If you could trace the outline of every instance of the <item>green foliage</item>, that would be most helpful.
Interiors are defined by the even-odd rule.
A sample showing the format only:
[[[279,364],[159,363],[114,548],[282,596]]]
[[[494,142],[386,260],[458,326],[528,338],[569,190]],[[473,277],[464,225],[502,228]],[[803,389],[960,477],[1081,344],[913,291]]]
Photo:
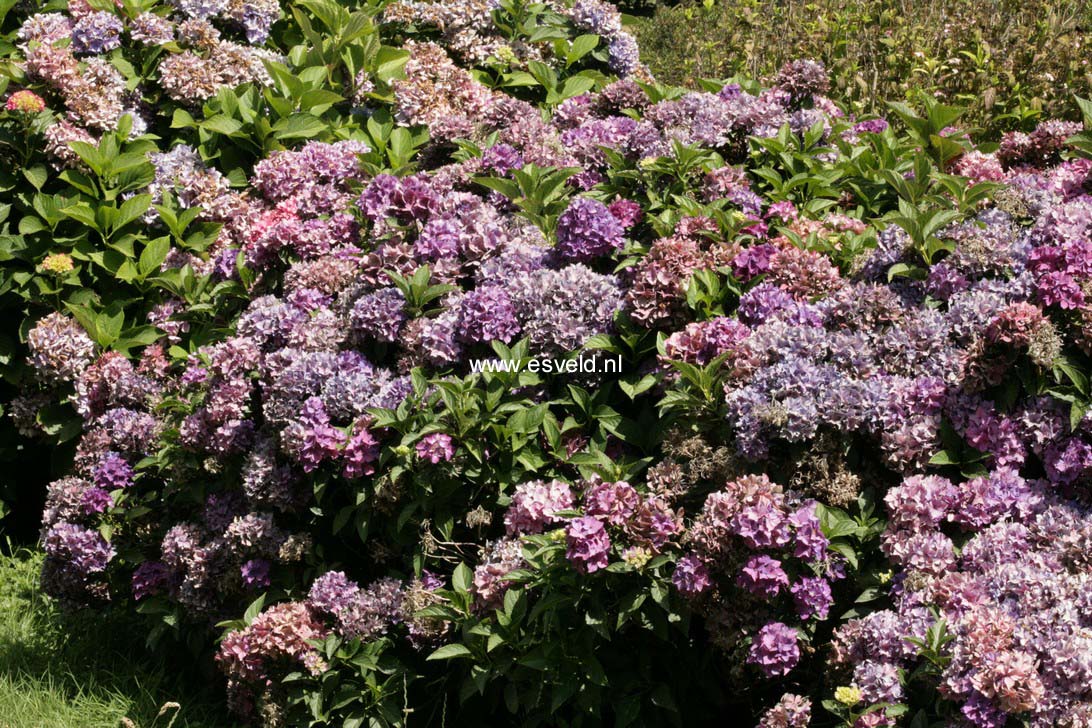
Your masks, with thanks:
[[[634,26],[646,60],[660,81],[694,85],[699,78],[740,76],[772,78],[785,62],[802,58],[820,59],[829,69],[837,97],[846,99],[857,112],[882,113],[884,100],[911,100],[919,89],[949,104],[969,107],[965,122],[984,127],[992,134],[1009,129],[1026,129],[1038,120],[1071,114],[1071,93],[1087,96],[1092,85],[1092,68],[1087,65],[1092,9],[1080,0],[989,0],[969,3],[962,0],[819,0],[807,3],[779,2],[775,0],[709,0],[705,2],[657,3],[655,8],[638,8]]]

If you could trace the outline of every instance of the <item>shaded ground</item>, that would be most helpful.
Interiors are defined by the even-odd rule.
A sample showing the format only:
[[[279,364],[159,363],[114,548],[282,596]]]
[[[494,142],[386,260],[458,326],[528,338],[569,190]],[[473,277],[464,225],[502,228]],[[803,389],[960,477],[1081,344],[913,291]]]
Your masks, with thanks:
[[[223,706],[211,687],[196,686],[169,667],[151,658],[142,646],[144,631],[117,619],[90,614],[64,615],[37,588],[41,555],[23,550],[12,556],[0,555],[0,728],[230,728]]]

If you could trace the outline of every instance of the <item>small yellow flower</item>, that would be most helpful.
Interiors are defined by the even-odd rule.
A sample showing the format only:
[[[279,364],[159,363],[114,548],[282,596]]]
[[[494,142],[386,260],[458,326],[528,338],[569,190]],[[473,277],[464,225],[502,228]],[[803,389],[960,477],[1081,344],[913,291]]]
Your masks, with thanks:
[[[624,551],[622,557],[625,562],[635,567],[639,568],[644,566],[652,559],[652,552],[646,548],[640,547],[630,547]]]
[[[878,581],[882,584],[887,584],[892,580],[894,575],[892,571],[888,570],[877,574]]]
[[[72,271],[74,267],[73,260],[68,254],[60,253],[55,253],[46,256],[41,262],[39,267],[42,272],[59,276],[64,275]]]
[[[845,705],[850,706],[854,705],[860,702],[862,698],[861,691],[857,686],[843,686],[837,688],[834,693],[834,696],[837,701]]]

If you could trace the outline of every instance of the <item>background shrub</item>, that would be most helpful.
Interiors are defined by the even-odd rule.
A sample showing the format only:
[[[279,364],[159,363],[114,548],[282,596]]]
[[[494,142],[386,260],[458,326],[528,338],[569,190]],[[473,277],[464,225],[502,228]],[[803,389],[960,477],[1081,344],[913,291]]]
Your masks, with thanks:
[[[884,101],[906,99],[919,89],[970,110],[963,122],[984,127],[992,136],[1005,129],[1023,128],[1041,117],[1073,117],[1072,94],[1087,95],[1092,81],[1089,34],[1092,30],[1092,6],[1079,0],[859,0],[815,0],[807,3],[776,0],[713,0],[705,2],[662,3],[653,8],[637,4],[635,27],[644,58],[660,81],[693,86],[698,78],[724,78],[738,74],[753,78],[770,79],[785,62],[799,58],[818,58],[830,69],[835,95],[856,111],[882,112]]]

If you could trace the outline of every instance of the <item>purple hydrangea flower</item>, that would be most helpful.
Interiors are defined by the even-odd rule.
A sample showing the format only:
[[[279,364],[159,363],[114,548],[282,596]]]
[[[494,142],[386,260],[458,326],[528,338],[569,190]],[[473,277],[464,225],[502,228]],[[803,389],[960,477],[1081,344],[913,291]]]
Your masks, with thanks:
[[[814,616],[823,621],[827,618],[830,607],[834,602],[829,582],[821,577],[802,577],[790,588],[797,612],[801,619],[810,619]]]
[[[112,451],[104,454],[92,473],[96,485],[108,491],[125,488],[133,483],[134,471],[125,458],[118,453]]]
[[[575,197],[558,219],[557,228],[557,253],[567,260],[582,262],[588,261],[611,252],[622,247],[624,231],[622,225],[603,203],[586,197]]]
[[[509,144],[499,143],[483,151],[482,162],[485,167],[502,176],[506,175],[512,171],[520,168],[524,165],[523,157],[517,149]]]
[[[788,521],[793,526],[794,556],[814,561],[822,560],[830,541],[822,532],[817,511],[817,506],[814,502],[801,507],[790,515]]]
[[[494,341],[510,342],[520,331],[520,325],[517,319],[515,307],[505,289],[499,286],[486,286],[470,292],[462,297],[460,304],[459,335],[468,343],[480,343]]]
[[[424,260],[434,260],[453,257],[459,253],[461,228],[458,221],[448,217],[435,217],[425,225],[414,245],[415,256]]]
[[[860,663],[855,667],[853,683],[861,690],[862,699],[867,703],[899,703],[903,699],[904,693],[899,674],[898,666],[887,662],[880,662],[868,660]]]
[[[676,588],[685,596],[695,596],[707,590],[712,584],[708,568],[697,555],[689,554],[679,559],[672,577],[672,581]]]
[[[781,562],[766,555],[755,555],[750,558],[740,571],[737,582],[740,586],[753,594],[769,599],[777,595],[781,589],[789,587],[789,579],[782,567]]]
[[[71,567],[77,575],[86,576],[103,571],[116,554],[114,547],[106,541],[97,530],[87,529],[71,523],[61,522],[52,527],[43,538],[43,546],[47,555]]]
[[[583,573],[591,573],[607,566],[610,549],[610,540],[603,523],[595,518],[586,516],[571,520],[566,528],[567,548],[566,555],[577,571]]]
[[[304,403],[298,418],[289,423],[283,432],[282,438],[287,451],[296,458],[306,472],[311,472],[323,462],[337,457],[343,438],[340,432],[330,425],[328,416],[320,398],[311,396]]]
[[[354,303],[351,314],[351,320],[354,331],[363,336],[384,342],[395,342],[407,318],[405,310],[405,297],[398,288],[391,287],[381,289],[363,296]]]
[[[635,513],[641,505],[641,498],[637,491],[629,484],[623,481],[614,482],[598,482],[591,486],[584,495],[584,509],[586,514],[598,518],[608,524],[615,526],[624,526]]]
[[[883,118],[877,118],[859,122],[854,126],[854,130],[858,133],[868,133],[879,134],[883,132],[889,127],[889,123]]]
[[[375,470],[374,463],[378,460],[380,448],[379,443],[368,427],[358,423],[347,441],[342,455],[344,464],[342,474],[346,479],[353,479],[372,474]]]
[[[312,584],[308,597],[308,603],[316,610],[327,613],[336,617],[348,609],[356,598],[360,590],[358,585],[348,579],[344,572],[336,571],[330,571],[317,578]]]
[[[264,588],[269,586],[270,582],[270,572],[271,566],[270,562],[264,559],[252,559],[245,562],[240,569],[240,574],[245,585],[250,588]]]
[[[432,433],[421,438],[416,445],[415,449],[418,457],[433,464],[450,461],[454,454],[454,445],[451,437],[444,433]]]
[[[622,226],[624,230],[628,230],[639,222],[643,215],[643,210],[639,203],[631,200],[622,198],[611,202],[608,206],[609,210]]]
[[[109,508],[113,507],[114,503],[113,499],[108,491],[98,487],[94,487],[86,489],[81,498],[81,511],[86,515],[91,515],[105,512]]]
[[[734,275],[742,281],[747,281],[770,270],[770,262],[777,249],[771,244],[761,244],[746,248],[742,251],[732,260],[731,264]]]
[[[82,53],[101,54],[120,47],[120,35],[124,28],[120,18],[109,12],[99,11],[85,14],[77,20],[73,27],[72,34],[72,47],[75,52]]]
[[[166,565],[158,561],[145,561],[136,568],[132,576],[132,586],[133,598],[138,601],[145,598],[159,593],[167,587],[170,581],[171,571]]]
[[[780,622],[774,622],[764,625],[755,636],[746,662],[757,666],[767,677],[778,677],[786,675],[798,664],[801,655],[796,630]]]
[[[633,36],[623,32],[618,34],[610,42],[608,48],[608,64],[614,72],[623,77],[628,76],[635,72],[640,67],[640,51],[636,40]]]

